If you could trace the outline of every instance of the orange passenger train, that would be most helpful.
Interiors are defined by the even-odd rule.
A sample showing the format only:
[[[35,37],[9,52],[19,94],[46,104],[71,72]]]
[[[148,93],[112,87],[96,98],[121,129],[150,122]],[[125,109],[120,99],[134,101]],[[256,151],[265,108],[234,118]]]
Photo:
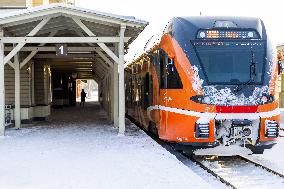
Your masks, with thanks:
[[[212,17],[201,16],[197,17],[178,17],[171,19],[158,43],[154,45],[147,51],[125,68],[126,104],[126,114],[146,129],[158,135],[160,139],[167,141],[190,146],[195,149],[214,147],[220,145],[244,145],[256,153],[262,153],[264,149],[270,148],[274,145],[279,134],[280,114],[278,107],[278,101],[276,93],[276,80],[279,73],[274,49],[270,42],[263,21],[257,18],[235,17]]]

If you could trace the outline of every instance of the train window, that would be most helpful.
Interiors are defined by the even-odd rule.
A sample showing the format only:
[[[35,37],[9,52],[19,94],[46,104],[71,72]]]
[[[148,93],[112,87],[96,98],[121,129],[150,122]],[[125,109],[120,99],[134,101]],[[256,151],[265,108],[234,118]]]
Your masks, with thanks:
[[[139,105],[143,107],[144,105],[144,89],[145,91],[144,86],[144,81],[142,81],[140,87],[140,99],[139,103],[140,101]]]
[[[134,94],[135,88],[135,77],[132,78],[131,87],[131,91],[132,89],[131,96],[131,104],[133,104],[135,100],[133,99],[135,99],[134,96],[135,92]]]
[[[161,49],[159,53],[160,65],[160,88],[163,89],[182,89],[183,87],[180,77],[175,66],[174,60],[169,58],[167,54],[162,50]]]
[[[149,101],[149,106],[153,104],[153,79],[152,74],[149,78],[149,99],[148,97]]]
[[[142,101],[143,99],[142,106],[145,110],[146,109],[150,106],[149,101],[149,95],[150,89],[149,91],[150,84],[149,79],[150,81],[150,76],[148,72],[145,77],[143,79],[143,87],[142,96],[143,94]]]
[[[160,49],[159,54],[160,71],[160,88],[162,89],[166,89],[167,87],[167,77],[166,66],[165,55],[166,55],[164,51]]]
[[[138,105],[140,105],[141,107],[142,103],[142,91],[143,85],[140,75],[138,78]]]
[[[127,95],[128,97],[127,101],[129,106],[130,105],[132,104],[132,76],[130,76],[128,87],[129,87],[128,91],[129,91]]]
[[[183,87],[180,77],[177,71],[175,66],[174,61],[173,59],[168,58],[167,65],[167,89],[182,89]]]
[[[154,53],[154,61],[155,69],[157,76],[159,84],[160,82],[160,67],[159,56],[159,52],[157,49]]]

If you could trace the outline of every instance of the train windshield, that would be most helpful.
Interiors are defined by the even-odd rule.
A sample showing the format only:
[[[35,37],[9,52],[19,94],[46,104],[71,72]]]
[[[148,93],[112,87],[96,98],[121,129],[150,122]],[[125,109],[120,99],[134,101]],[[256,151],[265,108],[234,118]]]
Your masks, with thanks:
[[[202,66],[207,79],[210,84],[240,84],[248,82],[254,84],[258,84],[262,83],[263,73],[263,67],[265,59],[265,41],[207,41],[201,40],[203,41],[194,41],[192,42],[195,48],[197,55]]]

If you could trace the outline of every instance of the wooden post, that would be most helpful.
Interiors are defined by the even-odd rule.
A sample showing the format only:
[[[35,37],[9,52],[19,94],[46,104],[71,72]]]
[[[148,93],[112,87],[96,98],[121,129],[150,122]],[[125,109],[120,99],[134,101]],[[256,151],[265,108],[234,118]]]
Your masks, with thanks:
[[[4,71],[4,44],[2,43],[0,43],[0,78],[1,76],[0,81],[0,136],[4,136],[5,134],[5,85],[4,78],[5,80]],[[2,28],[0,30],[0,35],[1,37],[4,36],[4,32]]]
[[[119,113],[118,115],[119,109],[119,100],[118,87],[119,81],[118,68],[118,64],[114,63],[113,68],[113,74],[112,72],[113,78],[113,86],[112,84],[113,90],[112,88],[113,96],[113,110],[114,122],[114,126],[117,127],[119,126]],[[115,53],[118,54],[118,46],[116,43],[115,48]]]
[[[15,128],[18,129],[21,127],[21,116],[20,99],[20,64],[18,56],[18,54],[17,53],[14,57],[14,61],[15,81],[15,105],[14,114],[15,124]]]
[[[119,65],[118,63],[119,71],[119,134],[120,134],[124,135],[125,131],[125,96],[124,77],[124,34],[126,27],[127,26],[122,24],[120,28],[120,33],[119,52]]]

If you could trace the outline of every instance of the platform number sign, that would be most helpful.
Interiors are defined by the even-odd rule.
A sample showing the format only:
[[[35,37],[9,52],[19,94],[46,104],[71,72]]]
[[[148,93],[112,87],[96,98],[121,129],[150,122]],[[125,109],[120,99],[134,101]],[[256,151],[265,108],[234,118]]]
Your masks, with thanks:
[[[66,57],[68,55],[67,46],[66,44],[56,44],[56,56],[61,57]]]

